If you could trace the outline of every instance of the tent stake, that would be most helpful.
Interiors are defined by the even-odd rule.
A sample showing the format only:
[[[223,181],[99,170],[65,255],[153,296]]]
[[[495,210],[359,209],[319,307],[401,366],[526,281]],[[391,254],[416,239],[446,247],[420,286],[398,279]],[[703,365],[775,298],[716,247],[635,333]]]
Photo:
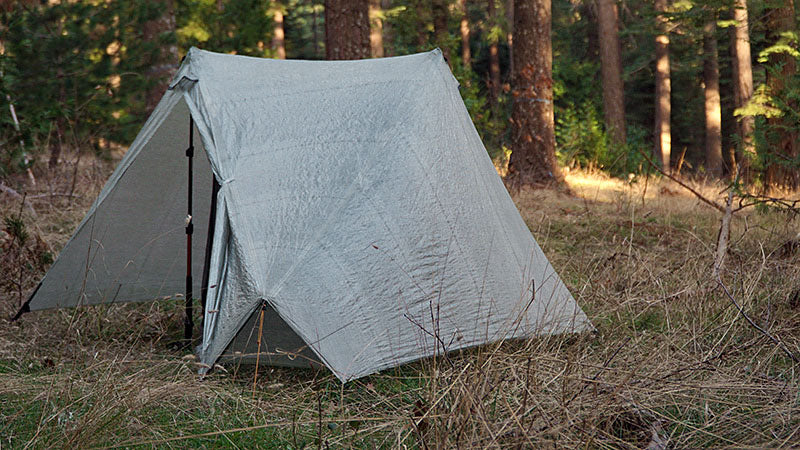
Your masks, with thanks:
[[[189,131],[189,146],[186,150],[185,154],[188,159],[188,189],[186,227],[185,226],[186,240],[186,281],[185,304],[184,333],[185,344],[190,346],[192,337],[193,329],[192,308],[193,310],[192,277],[192,240],[193,228],[192,215],[193,183],[193,159],[194,153],[193,140],[194,128],[193,119],[190,114]]]

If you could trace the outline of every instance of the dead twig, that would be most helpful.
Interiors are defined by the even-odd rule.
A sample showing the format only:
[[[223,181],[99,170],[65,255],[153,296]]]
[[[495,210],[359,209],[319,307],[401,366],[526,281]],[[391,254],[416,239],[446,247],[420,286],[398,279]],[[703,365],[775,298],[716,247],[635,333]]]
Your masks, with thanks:
[[[768,338],[785,353],[796,363],[800,362],[800,358],[789,350],[783,343],[767,331],[755,323],[746,313],[729,291],[726,285],[722,282],[721,277],[717,273],[717,282],[722,288],[727,297],[749,324]]]
[[[35,198],[35,196],[29,196],[21,194],[14,189],[1,183],[0,184],[0,191],[5,193],[16,199],[23,199],[24,197],[31,198]],[[33,208],[30,203],[26,203],[23,201],[24,204],[30,212],[34,219],[38,220],[38,216]]]
[[[727,251],[730,229],[730,224],[733,212],[732,213],[733,190],[732,186],[729,190],[725,211],[721,223],[714,263],[713,272],[714,276],[718,278],[723,264],[725,255]]]
[[[644,157],[651,167],[652,167],[661,174],[675,182],[695,195],[698,199],[721,212],[725,213],[725,208],[717,203],[707,198],[694,189],[683,182],[681,180],[666,172],[656,165],[648,155],[639,148],[639,153]]]

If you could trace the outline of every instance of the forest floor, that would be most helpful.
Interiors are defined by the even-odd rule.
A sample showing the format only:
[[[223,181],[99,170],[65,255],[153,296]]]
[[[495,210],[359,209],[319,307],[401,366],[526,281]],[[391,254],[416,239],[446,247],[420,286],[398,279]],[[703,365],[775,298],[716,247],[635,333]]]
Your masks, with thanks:
[[[71,448],[137,447],[214,448],[397,448],[616,448],[781,447],[800,443],[800,368],[778,345],[746,321],[731,300],[789,351],[800,355],[800,254],[797,217],[780,212],[751,208],[733,216],[731,239],[720,281],[711,274],[722,213],[700,202],[671,181],[650,179],[632,184],[598,175],[578,172],[567,176],[571,194],[546,190],[523,191],[514,198],[535,237],[597,329],[596,333],[548,337],[484,346],[444,358],[424,360],[341,385],[328,371],[262,368],[253,392],[253,369],[229,367],[201,380],[192,354],[167,346],[182,335],[181,310],[174,301],[26,313],[17,323],[0,323],[0,447]],[[40,181],[20,210],[21,199],[0,191],[3,218],[18,217],[27,225],[31,254],[57,253],[92,202],[109,173],[109,163],[84,161],[76,172],[66,169],[62,178]],[[8,275],[21,263],[10,251],[9,234],[0,234],[3,251],[4,290],[0,294],[0,316],[9,317],[22,296]],[[722,202],[724,186],[691,182],[703,194]],[[31,269],[21,284],[29,290],[43,272]]]

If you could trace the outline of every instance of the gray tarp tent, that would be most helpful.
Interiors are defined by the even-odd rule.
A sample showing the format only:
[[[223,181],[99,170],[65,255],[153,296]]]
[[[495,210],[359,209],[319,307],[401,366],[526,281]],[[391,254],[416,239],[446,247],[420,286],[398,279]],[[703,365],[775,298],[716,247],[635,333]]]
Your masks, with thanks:
[[[260,311],[265,308],[262,351],[268,363],[298,365],[321,362],[343,382],[426,356],[508,338],[587,330],[591,325],[536,243],[499,178],[459,96],[457,84],[439,50],[407,56],[355,61],[291,61],[224,55],[191,48],[173,82],[76,231],[23,310],[33,310],[101,303],[145,301],[176,296],[185,289],[187,162],[190,114],[194,121],[193,221],[195,225],[190,264],[195,275],[207,269],[207,284],[197,275],[191,283],[195,293],[208,288],[199,358],[209,367],[222,358],[251,355],[254,351]]]

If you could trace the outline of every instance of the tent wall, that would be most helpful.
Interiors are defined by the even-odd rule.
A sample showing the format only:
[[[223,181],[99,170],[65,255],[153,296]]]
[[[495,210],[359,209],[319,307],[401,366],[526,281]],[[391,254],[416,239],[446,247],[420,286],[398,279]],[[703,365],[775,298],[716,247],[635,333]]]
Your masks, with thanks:
[[[266,299],[288,326],[310,346],[316,356],[343,381],[427,356],[505,338],[590,329],[588,321],[534,240],[493,167],[459,95],[457,84],[438,50],[404,57],[338,62],[280,61],[216,54],[193,49],[179,74],[197,80],[187,92],[214,146],[209,155],[222,179],[221,206],[216,240],[211,272],[217,269],[214,305],[207,309],[201,359],[211,366],[245,325],[262,299]]]
[[[189,136],[189,110],[181,95],[170,91],[165,96],[104,188],[99,198],[46,275],[28,307],[32,310],[101,303],[145,301],[182,294],[185,289],[185,239],[187,158],[185,154]],[[212,174],[199,134],[195,130],[194,185],[194,228],[193,251],[194,292],[199,294],[203,267],[210,202]]]

